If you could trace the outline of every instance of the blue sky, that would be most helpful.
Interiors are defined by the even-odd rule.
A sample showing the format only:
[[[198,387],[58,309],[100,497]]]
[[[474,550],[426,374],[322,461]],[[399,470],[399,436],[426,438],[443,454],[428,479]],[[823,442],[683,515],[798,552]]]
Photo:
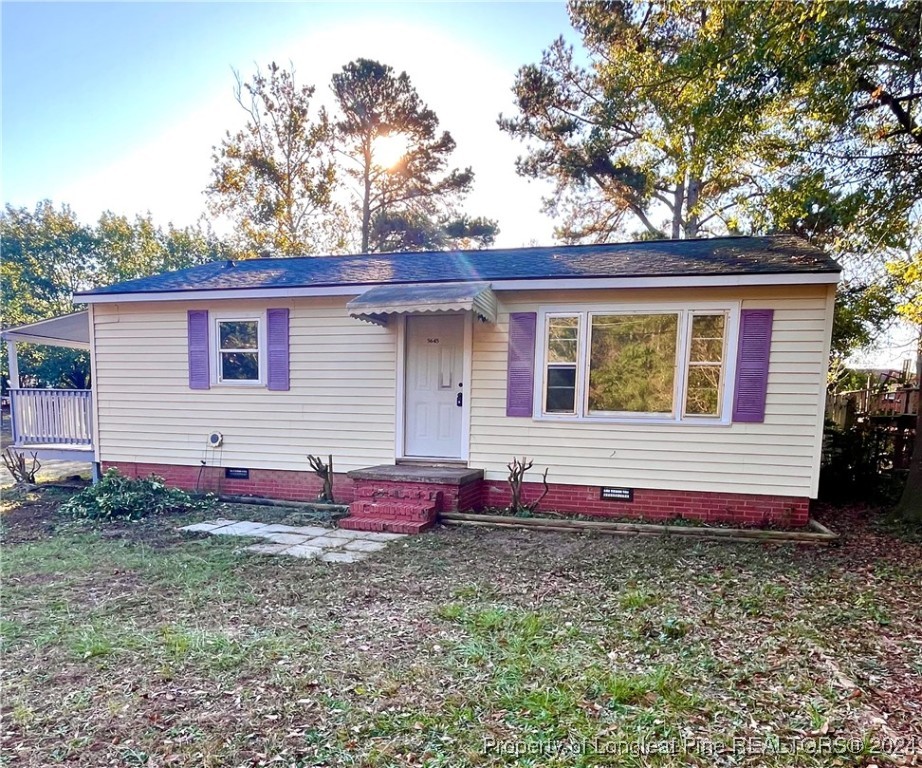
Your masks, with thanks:
[[[505,245],[548,240],[551,226],[539,209],[543,187],[516,177],[512,163],[521,148],[494,126],[499,111],[511,111],[510,87],[517,67],[538,60],[543,49],[560,33],[572,38],[564,3],[2,3],[2,19],[2,185],[4,202],[29,206],[44,198],[70,203],[82,218],[94,220],[105,208],[128,215],[149,210],[159,222],[193,223],[204,210],[202,191],[208,182],[211,147],[243,118],[232,97],[234,68],[246,75],[272,60],[294,64],[301,81],[315,83],[322,98],[327,99],[330,75],[355,56],[377,58],[407,72],[458,142],[457,164],[473,166],[478,178],[467,208],[473,213],[499,217]]]
[[[552,242],[552,222],[539,210],[548,186],[518,178],[513,165],[522,148],[495,128],[497,113],[513,111],[510,90],[517,67],[538,61],[544,48],[561,34],[576,43],[563,2],[515,3],[87,3],[0,3],[2,30],[2,166],[0,170],[4,203],[31,207],[42,198],[70,204],[83,219],[93,221],[105,210],[130,215],[149,211],[159,223],[191,224],[205,211],[203,191],[209,180],[211,149],[227,130],[243,124],[242,112],[233,100],[233,68],[247,76],[272,60],[295,65],[300,81],[316,83],[320,97],[329,100],[329,77],[345,63],[361,55],[407,70],[420,92],[457,140],[456,165],[473,165],[477,180],[466,207],[470,213],[498,218],[501,228],[499,246]],[[890,348],[862,358],[877,363],[904,356],[899,339],[890,338]]]

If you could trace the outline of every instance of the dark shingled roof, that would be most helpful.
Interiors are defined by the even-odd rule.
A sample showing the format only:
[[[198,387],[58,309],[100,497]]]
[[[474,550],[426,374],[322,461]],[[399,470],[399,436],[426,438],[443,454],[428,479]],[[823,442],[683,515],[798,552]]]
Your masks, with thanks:
[[[840,268],[833,259],[801,238],[784,235],[772,236],[650,241],[608,244],[463,251],[398,253],[317,257],[265,258],[227,262],[223,261],[98,288],[76,295],[83,296],[110,294],[180,292],[192,291],[448,282],[556,279],[645,277],[812,273],[839,272]]]

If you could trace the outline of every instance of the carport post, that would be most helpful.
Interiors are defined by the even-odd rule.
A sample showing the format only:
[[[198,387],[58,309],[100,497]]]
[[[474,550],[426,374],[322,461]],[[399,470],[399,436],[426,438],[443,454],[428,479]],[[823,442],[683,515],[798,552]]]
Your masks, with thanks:
[[[20,387],[20,382],[18,365],[17,342],[7,338],[8,358],[9,387],[17,389]]]

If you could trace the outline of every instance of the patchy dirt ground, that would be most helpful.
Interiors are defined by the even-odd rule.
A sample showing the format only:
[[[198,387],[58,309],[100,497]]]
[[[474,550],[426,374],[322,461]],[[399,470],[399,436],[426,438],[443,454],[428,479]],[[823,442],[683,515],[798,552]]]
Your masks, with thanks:
[[[88,480],[92,473],[92,465],[87,462],[81,462],[57,460],[47,460],[42,462],[37,474],[38,481],[44,483],[61,481],[73,477],[80,477]],[[4,449],[12,443],[10,415],[8,409],[3,409],[0,413],[0,449]],[[0,488],[6,489],[12,487],[15,482],[5,465],[0,462]],[[26,452],[27,460],[30,455]]]
[[[6,499],[3,510],[3,759],[11,766],[225,766],[290,765],[757,766],[922,765],[922,545],[880,528],[861,510],[822,512],[822,520],[845,534],[842,546],[829,548],[640,540],[503,530],[443,529],[396,543],[365,561],[350,566],[246,555],[241,540],[181,535],[174,529],[191,518],[160,519],[101,528],[65,521],[55,511],[63,496],[47,492]]]

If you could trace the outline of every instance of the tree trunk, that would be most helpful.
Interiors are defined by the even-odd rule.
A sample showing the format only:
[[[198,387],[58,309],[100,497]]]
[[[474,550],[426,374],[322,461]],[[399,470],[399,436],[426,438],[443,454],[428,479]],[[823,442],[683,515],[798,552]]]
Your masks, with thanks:
[[[685,182],[677,183],[674,195],[674,200],[672,212],[671,233],[671,238],[675,240],[680,239],[682,231],[682,214],[685,197]]]
[[[919,404],[917,411],[916,428],[912,454],[908,476],[899,502],[896,507],[895,512],[904,519],[916,522],[922,522],[922,327],[920,329],[916,366],[916,384],[920,389]]]
[[[694,177],[689,180],[688,185],[686,204],[686,215],[685,238],[696,238],[698,235],[698,223],[699,217],[697,211],[697,207],[700,195],[700,190],[701,184],[700,179]]]
[[[370,240],[370,225],[371,169],[372,155],[370,142],[370,138],[366,143],[364,148],[363,189],[362,220],[361,247],[361,253],[368,253]]]

